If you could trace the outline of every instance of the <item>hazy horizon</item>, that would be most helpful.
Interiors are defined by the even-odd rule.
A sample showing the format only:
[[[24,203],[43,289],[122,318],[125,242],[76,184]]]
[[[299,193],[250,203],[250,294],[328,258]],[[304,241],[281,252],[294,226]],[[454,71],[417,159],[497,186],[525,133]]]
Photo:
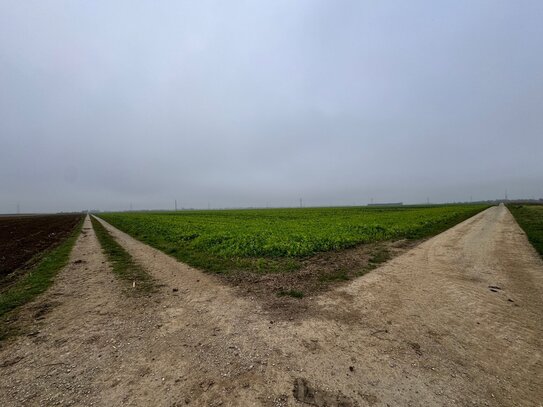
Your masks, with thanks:
[[[399,201],[381,201],[370,198],[368,202],[360,202],[329,204],[321,202],[317,203],[308,202],[301,198],[282,204],[277,204],[273,205],[268,202],[264,204],[258,205],[220,206],[213,206],[211,200],[206,206],[192,207],[184,206],[182,202],[174,200],[170,202],[163,202],[151,207],[147,206],[140,206],[132,202],[117,206],[111,207],[92,207],[68,210],[50,211],[43,210],[31,211],[25,211],[20,202],[15,203],[15,207],[13,212],[2,212],[0,215],[33,214],[68,213],[91,212],[99,211],[100,212],[143,212],[164,211],[219,210],[256,209],[277,209],[300,208],[353,207],[362,207],[376,205],[389,205],[400,204],[404,206],[415,206],[461,204],[474,204],[490,202],[498,202],[539,201],[543,201],[543,198],[529,197],[512,197],[506,190],[504,196],[500,197],[486,199],[474,200],[472,196],[465,200],[435,201],[430,201],[429,197],[424,201],[411,202]]]
[[[54,1],[0,2],[0,213],[30,212],[51,212],[88,210],[173,209],[175,199],[179,208],[263,207],[298,206],[301,197],[305,206],[364,205],[370,202],[438,203],[500,199],[543,198],[543,1],[401,1],[197,2],[114,2]]]

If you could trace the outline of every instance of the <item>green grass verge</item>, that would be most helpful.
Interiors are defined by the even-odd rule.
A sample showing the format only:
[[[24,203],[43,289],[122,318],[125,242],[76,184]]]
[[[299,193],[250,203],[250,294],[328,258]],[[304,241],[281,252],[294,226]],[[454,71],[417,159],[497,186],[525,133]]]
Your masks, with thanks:
[[[531,243],[541,256],[543,256],[543,205],[508,205],[508,208],[518,223],[526,234]]]
[[[98,239],[103,250],[111,264],[114,274],[121,279],[131,284],[135,284],[135,289],[139,292],[143,292],[148,293],[153,292],[156,288],[155,280],[138,264],[133,259],[131,255],[119,244],[115,240],[107,230],[98,220],[91,216],[92,225]]]
[[[40,259],[32,269],[30,270],[15,283],[0,294],[0,319],[4,322],[6,315],[18,307],[33,300],[35,297],[44,292],[51,286],[57,273],[68,264],[72,249],[80,233],[83,223],[83,217],[71,234],[62,243],[40,255]],[[0,325],[1,330],[0,335],[0,339],[6,336],[7,332],[2,322]]]

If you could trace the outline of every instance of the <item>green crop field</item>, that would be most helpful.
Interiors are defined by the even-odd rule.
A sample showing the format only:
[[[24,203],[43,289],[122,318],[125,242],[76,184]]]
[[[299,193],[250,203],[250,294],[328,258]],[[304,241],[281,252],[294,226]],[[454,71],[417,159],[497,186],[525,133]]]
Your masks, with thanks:
[[[508,205],[509,209],[519,224],[525,232],[529,240],[542,257],[543,255],[543,205]]]
[[[360,207],[233,210],[159,212],[133,212],[100,214],[101,218],[131,235],[191,265],[210,271],[223,273],[236,269],[243,269],[263,272],[292,270],[299,266],[298,260],[322,252],[345,249],[359,244],[398,239],[418,239],[436,234],[486,208],[482,205],[445,205],[441,206],[382,207],[378,208]]]

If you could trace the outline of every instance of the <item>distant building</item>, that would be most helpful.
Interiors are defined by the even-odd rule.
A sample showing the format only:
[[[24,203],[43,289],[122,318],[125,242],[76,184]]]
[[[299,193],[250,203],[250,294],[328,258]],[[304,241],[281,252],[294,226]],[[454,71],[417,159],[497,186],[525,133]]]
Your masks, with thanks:
[[[399,202],[397,203],[371,203],[366,206],[402,206],[403,204],[403,202]]]

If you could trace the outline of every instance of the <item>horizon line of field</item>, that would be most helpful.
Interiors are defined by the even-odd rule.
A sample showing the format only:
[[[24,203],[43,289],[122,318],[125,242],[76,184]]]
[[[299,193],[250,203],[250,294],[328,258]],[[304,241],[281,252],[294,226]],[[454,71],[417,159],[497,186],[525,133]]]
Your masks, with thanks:
[[[301,209],[340,208],[366,208],[421,207],[426,207],[458,205],[497,205],[501,203],[508,204],[543,204],[543,199],[522,198],[520,199],[495,199],[471,201],[457,201],[412,203],[394,202],[392,203],[380,202],[364,204],[354,204],[308,205],[304,203],[302,206],[290,205],[245,206],[189,207],[181,207],[174,205],[168,208],[132,208],[132,205],[128,205],[128,209],[86,209],[70,211],[44,212],[37,211],[33,212],[7,213],[0,213],[0,217],[25,216],[62,214],[97,213],[138,212],[159,212],[204,211],[248,210]]]

